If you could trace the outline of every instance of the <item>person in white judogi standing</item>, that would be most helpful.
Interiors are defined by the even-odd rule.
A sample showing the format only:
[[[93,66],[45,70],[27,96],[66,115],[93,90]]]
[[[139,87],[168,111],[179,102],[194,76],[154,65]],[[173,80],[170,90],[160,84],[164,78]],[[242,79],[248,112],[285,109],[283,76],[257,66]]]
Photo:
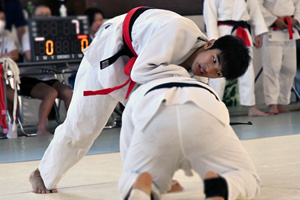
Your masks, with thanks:
[[[173,176],[178,169],[188,170],[193,169],[204,179],[204,192],[207,199],[229,200],[240,199],[251,199],[258,195],[261,183],[260,179],[249,156],[243,147],[229,123],[229,114],[225,105],[212,88],[191,78],[171,77],[152,81],[142,85],[132,94],[125,108],[123,115],[123,125],[121,130],[120,149],[123,162],[123,169],[119,184],[120,196],[122,200],[150,200],[150,191],[153,200],[161,199],[160,195],[166,193],[170,190]],[[149,173],[153,180],[143,177],[145,172]]]
[[[282,106],[290,103],[291,89],[296,73],[297,68],[296,59],[296,39],[299,39],[299,30],[295,27],[299,25],[300,15],[300,0],[259,0],[264,18],[269,30],[268,34],[264,35],[263,39],[262,55],[263,71],[264,96],[266,104],[270,107],[270,113],[273,114],[289,112]]]
[[[207,35],[209,39],[216,39],[225,35],[234,35],[243,38],[246,44],[252,53],[253,42],[256,48],[260,48],[262,44],[261,35],[268,31],[261,13],[259,3],[255,0],[205,0],[203,14],[206,27]],[[267,116],[267,114],[258,110],[255,105],[255,87],[254,83],[255,77],[253,65],[253,61],[251,61],[248,68],[247,72],[242,76],[238,80],[240,100],[240,104],[248,107],[248,116]],[[209,79],[209,85],[215,89],[222,99],[223,97],[226,81],[223,77],[219,79]],[[254,31],[255,41],[253,41],[250,32],[252,26]]]
[[[41,193],[57,192],[56,188],[58,183],[65,173],[85,155],[106,124],[118,101],[126,103],[125,96],[127,92],[128,85],[107,95],[83,96],[83,92],[115,87],[122,84],[128,80],[128,76],[124,74],[124,67],[129,58],[124,56],[118,59],[112,64],[101,69],[99,63],[115,54],[124,47],[122,32],[122,28],[125,15],[121,15],[106,22],[99,30],[90,46],[84,50],[84,57],[80,65],[77,75],[72,100],[64,123],[56,128],[54,137],[46,151],[38,167],[30,176],[30,180],[34,192]],[[155,79],[175,76],[190,77],[188,70],[196,75],[214,78],[223,76],[229,79],[233,79],[241,75],[245,72],[249,62],[249,52],[241,40],[228,36],[215,40],[208,41],[206,37],[192,21],[173,12],[159,9],[145,9],[136,19],[133,24],[131,34],[133,47],[138,56],[131,71],[131,79],[139,84],[143,84]],[[209,63],[202,63],[203,58],[209,58]]]

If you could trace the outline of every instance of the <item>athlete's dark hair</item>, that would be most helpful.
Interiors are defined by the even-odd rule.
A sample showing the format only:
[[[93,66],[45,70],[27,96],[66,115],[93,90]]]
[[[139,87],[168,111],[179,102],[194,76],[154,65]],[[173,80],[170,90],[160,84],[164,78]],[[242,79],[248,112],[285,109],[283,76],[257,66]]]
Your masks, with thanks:
[[[224,77],[228,80],[233,80],[243,75],[246,71],[248,67],[251,57],[250,58],[250,53],[248,47],[246,47],[243,40],[233,36],[227,35],[217,39],[210,49],[217,49],[221,50],[220,58],[220,62],[223,66],[222,71]]]

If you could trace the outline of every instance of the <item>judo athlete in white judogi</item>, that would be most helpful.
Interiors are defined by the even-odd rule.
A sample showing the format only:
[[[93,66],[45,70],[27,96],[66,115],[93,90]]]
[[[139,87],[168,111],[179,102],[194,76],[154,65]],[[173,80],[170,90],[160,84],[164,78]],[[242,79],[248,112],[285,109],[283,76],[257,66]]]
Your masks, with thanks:
[[[261,34],[268,32],[268,30],[264,22],[264,19],[261,13],[259,4],[256,0],[205,0],[203,14],[207,32],[208,39],[216,39],[225,35],[235,35],[243,38],[252,53],[252,37],[249,31],[251,29],[250,25],[253,27],[255,39],[255,47],[260,48],[262,44]],[[248,68],[247,72],[242,76],[238,80],[240,100],[240,104],[249,108],[248,115],[251,116],[267,116],[267,114],[258,110],[255,105],[255,84],[254,86],[255,75],[253,65],[253,61],[251,61]],[[224,78],[209,80],[209,85],[215,89],[221,98],[223,98],[226,82]]]
[[[138,189],[138,182],[130,194],[132,187],[141,173],[148,172],[154,180],[147,185],[152,186],[152,199],[160,199],[160,195],[170,191],[173,175],[179,169],[189,170],[194,169],[204,180],[206,199],[213,199],[217,197],[224,200],[233,200],[239,198],[252,199],[260,192],[260,179],[249,156],[243,147],[229,123],[229,114],[227,108],[212,88],[191,78],[174,77],[155,80],[141,86],[132,94],[123,114],[123,125],[121,130],[120,147],[123,163],[123,172],[119,183],[119,187],[121,199],[138,200],[150,200],[150,196]]]
[[[300,15],[300,0],[259,0],[264,18],[269,30],[268,34],[264,35],[263,38],[262,57],[263,71],[264,96],[266,104],[270,106],[270,113],[273,114],[288,112],[282,105],[286,105],[290,103],[291,89],[297,69],[296,60],[296,39],[299,39],[299,33],[296,27],[299,25]]]
[[[57,192],[57,184],[66,172],[85,155],[106,124],[118,101],[126,104],[125,96],[127,92],[128,85],[107,95],[83,96],[83,92],[115,87],[122,84],[129,78],[123,72],[128,57],[120,57],[116,62],[100,70],[99,63],[115,54],[124,47],[122,36],[122,27],[125,15],[121,15],[110,20],[103,25],[91,44],[84,52],[84,57],[81,63],[77,74],[73,96],[66,118],[63,124],[56,128],[54,137],[46,151],[37,169],[31,174],[30,179],[34,192],[41,193]],[[231,36],[221,38],[215,41],[208,41],[206,37],[192,21],[173,12],[159,9],[148,9],[138,16],[133,25],[131,33],[133,47],[138,56],[131,71],[131,79],[139,84],[143,84],[155,79],[175,76],[184,77],[190,77],[188,70],[196,75],[215,78],[223,76],[231,79],[242,75],[246,70],[250,58],[248,49],[244,46],[243,42]]]

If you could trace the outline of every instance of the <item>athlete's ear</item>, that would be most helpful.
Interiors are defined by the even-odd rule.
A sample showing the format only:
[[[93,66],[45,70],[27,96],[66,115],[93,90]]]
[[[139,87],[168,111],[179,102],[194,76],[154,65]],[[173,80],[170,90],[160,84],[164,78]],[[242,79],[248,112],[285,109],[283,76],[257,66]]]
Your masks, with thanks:
[[[214,39],[213,39],[209,41],[204,45],[204,48],[205,50],[211,48],[216,40]]]

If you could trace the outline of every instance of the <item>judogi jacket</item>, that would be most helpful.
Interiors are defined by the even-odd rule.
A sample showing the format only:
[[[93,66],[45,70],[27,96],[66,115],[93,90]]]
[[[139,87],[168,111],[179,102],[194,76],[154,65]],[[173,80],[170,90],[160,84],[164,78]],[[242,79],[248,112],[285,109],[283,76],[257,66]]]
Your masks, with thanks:
[[[232,26],[220,25],[218,27],[218,22],[223,21],[227,21],[229,20],[237,22],[248,22],[253,28],[255,37],[256,36],[267,32],[268,30],[264,22],[264,19],[260,10],[260,7],[257,0],[204,0],[204,21],[206,25],[208,39],[217,39],[222,36],[227,35],[232,35]],[[252,46],[252,38],[248,28],[244,27],[245,31],[247,32],[250,43]]]
[[[142,13],[136,20],[133,25],[131,33],[133,47],[138,56],[132,69],[131,74],[131,79],[141,85],[155,79],[176,76],[191,77],[183,67],[177,66],[184,61],[198,48],[206,43],[207,39],[194,22],[173,12],[159,9],[149,9]],[[91,66],[95,68],[95,73],[98,73],[99,81],[104,88],[110,88],[124,83],[129,78],[123,72],[125,64],[128,60],[125,56],[119,59],[111,65],[104,68],[100,69],[99,65],[100,61],[107,59],[118,52],[123,46],[122,31],[122,27],[125,15],[120,15],[106,22],[96,34],[95,38],[89,47],[84,50],[84,55]],[[127,86],[111,93],[111,95],[125,104],[124,98],[126,94]]]
[[[259,2],[261,6],[262,13],[264,17],[266,24],[269,28],[269,32],[268,35],[269,41],[282,41],[295,40],[299,38],[299,34],[297,29],[293,26],[293,34],[291,39],[289,36],[289,31],[288,29],[282,30],[274,30],[272,26],[275,21],[276,21],[277,17],[281,17],[292,16],[299,22],[300,22],[300,0],[259,0]]]

